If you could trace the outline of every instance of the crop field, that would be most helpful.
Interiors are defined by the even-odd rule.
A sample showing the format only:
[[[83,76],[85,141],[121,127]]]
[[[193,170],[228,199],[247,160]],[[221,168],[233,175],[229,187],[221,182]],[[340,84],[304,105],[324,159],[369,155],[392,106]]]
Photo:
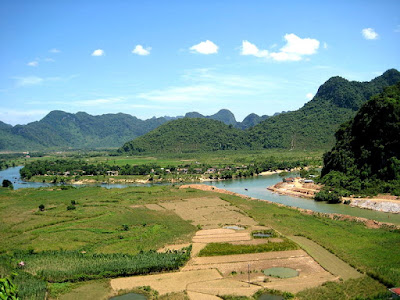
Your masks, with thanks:
[[[22,273],[16,283],[27,287],[23,299],[43,299],[46,289],[52,299],[72,299],[79,291],[92,293],[100,300],[125,288],[129,289],[149,284],[153,289],[182,296],[186,293],[195,299],[204,293],[213,297],[232,293],[250,298],[260,287],[295,293],[305,290],[315,299],[327,293],[325,285],[319,290],[313,289],[325,282],[337,279],[337,275],[346,278],[343,274],[331,274],[325,270],[311,257],[286,237],[301,233],[333,252],[340,250],[346,255],[340,257],[362,271],[378,274],[377,278],[382,282],[393,280],[392,274],[398,272],[396,247],[398,231],[386,229],[369,229],[357,223],[306,215],[294,210],[267,203],[214,192],[168,186],[107,189],[97,187],[71,188],[57,187],[36,189],[0,190],[0,239],[6,243],[1,243],[0,274],[4,275],[16,270]],[[299,271],[299,277],[282,279],[265,276],[262,271],[273,267],[287,267]],[[341,293],[350,287],[366,284],[362,277],[333,286]],[[390,261],[393,273],[387,273],[389,265],[373,263],[369,255],[382,262],[381,251],[386,254],[386,260]],[[350,236],[358,241],[368,242],[371,253],[346,239]],[[273,236],[263,239],[254,239],[251,232],[273,232]],[[337,248],[330,249],[323,233],[324,229],[337,244]],[[385,293],[383,285],[369,278],[374,283],[376,292]],[[133,274],[137,276],[112,279],[110,288],[103,280]],[[27,264],[23,269],[15,269],[17,261],[23,261]],[[191,245],[193,250],[189,258],[189,252],[178,250]],[[222,227],[235,224],[240,230]],[[161,274],[140,276],[160,270]],[[90,286],[101,286],[100,293]],[[180,267],[180,272],[165,273]],[[380,248],[389,247],[386,253]],[[185,288],[180,287],[185,282]]]
[[[329,219],[323,216],[309,215],[300,212],[294,209],[268,204],[262,201],[247,201],[234,196],[224,195],[221,198],[242,209],[257,221],[264,225],[269,226],[287,236],[299,235],[307,237],[328,250],[361,272],[365,272],[382,283],[388,286],[395,286],[400,285],[400,245],[400,234],[399,230],[388,228],[378,228],[380,229],[367,228],[364,224],[351,221]]]

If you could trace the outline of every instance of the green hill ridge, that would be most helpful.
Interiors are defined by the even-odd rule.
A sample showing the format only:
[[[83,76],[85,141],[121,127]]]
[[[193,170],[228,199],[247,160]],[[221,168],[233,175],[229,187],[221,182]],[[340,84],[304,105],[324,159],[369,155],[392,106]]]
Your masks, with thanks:
[[[185,118],[174,120],[162,125],[154,130],[145,135],[125,144],[120,148],[120,152],[138,153],[145,152],[193,152],[202,151],[231,150],[244,149],[248,148],[246,137],[243,131],[235,128],[231,125],[227,125],[217,120],[198,118]]]
[[[322,181],[327,185],[346,194],[353,193],[359,194],[364,193],[368,194],[379,193],[392,193],[400,196],[400,82],[395,85],[387,88],[380,94],[375,96],[361,107],[353,119],[343,124],[336,133],[336,143],[332,149],[324,155],[324,166],[322,170]]]

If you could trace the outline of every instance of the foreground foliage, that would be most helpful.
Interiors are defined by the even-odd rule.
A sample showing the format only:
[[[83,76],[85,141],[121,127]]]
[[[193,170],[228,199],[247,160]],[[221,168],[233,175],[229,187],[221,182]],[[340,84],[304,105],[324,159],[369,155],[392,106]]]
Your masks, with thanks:
[[[364,194],[391,193],[400,196],[400,82],[396,85],[386,88],[384,92],[363,105],[353,120],[342,125],[336,134],[336,144],[333,149],[324,155],[324,167],[322,171],[322,182],[332,189],[336,189],[344,194]]]

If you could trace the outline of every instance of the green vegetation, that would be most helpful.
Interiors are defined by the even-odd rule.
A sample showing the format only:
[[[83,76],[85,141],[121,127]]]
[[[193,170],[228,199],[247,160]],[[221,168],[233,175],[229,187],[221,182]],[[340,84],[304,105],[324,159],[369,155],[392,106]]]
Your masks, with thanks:
[[[37,252],[48,250],[74,250],[85,251],[92,253],[121,253],[136,254],[140,252],[160,248],[175,241],[189,242],[196,228],[188,222],[183,220],[170,211],[155,211],[149,210],[142,205],[149,203],[155,203],[177,198],[185,198],[198,197],[202,192],[187,193],[186,191],[166,186],[159,186],[149,189],[140,187],[120,189],[106,189],[97,187],[87,188],[75,188],[64,190],[60,188],[22,189],[13,191],[8,189],[0,189],[0,217],[2,221],[0,227],[0,240],[7,242],[0,243],[0,253],[31,249]],[[66,210],[72,201],[78,203],[75,210]],[[42,203],[45,207],[45,212],[37,209]],[[124,224],[130,227],[128,231],[122,230]]]
[[[13,189],[13,185],[11,181],[6,179],[4,179],[2,183],[2,187],[4,188],[8,188]]]
[[[264,244],[252,245],[235,245],[228,243],[212,243],[208,244],[200,251],[199,256],[207,256],[230,255],[237,254],[258,253],[265,252],[278,251],[295,250],[300,248],[296,244],[289,240],[281,236],[282,242],[269,242]]]
[[[333,149],[324,155],[324,167],[321,174],[322,183],[344,195],[355,194],[370,195],[380,193],[391,193],[400,196],[400,82],[396,85],[386,88],[383,93],[374,97],[360,108],[354,119],[342,125],[336,134],[337,141]]]
[[[120,276],[124,276],[146,274],[156,272],[175,270],[182,266],[189,258],[191,247],[177,251],[162,253],[158,253],[155,251],[147,251],[134,255],[113,253],[115,254],[109,254],[83,253],[79,251],[48,251],[33,253],[29,251],[21,252],[15,252],[12,257],[12,261],[25,261],[24,271],[44,279],[49,282],[71,282]]]
[[[93,116],[83,112],[79,112],[75,114],[61,111],[52,111],[40,121],[30,123],[26,125],[21,125],[11,126],[0,121],[0,150],[20,150],[71,149],[115,148],[132,139],[140,136],[175,118],[164,117],[141,120],[133,116],[121,113],[115,114],[108,114],[97,116]],[[254,125],[266,118],[266,116],[260,117],[252,114],[241,123],[236,121],[234,115],[228,110],[224,109],[211,116],[204,116],[198,113],[187,113],[185,117],[190,118],[195,117],[213,119],[238,128],[244,129]]]
[[[212,153],[201,153],[181,155],[163,155],[159,161],[154,157],[137,156],[129,157],[94,157],[75,159],[70,158],[62,159],[56,156],[48,156],[25,163],[25,167],[20,170],[21,176],[26,179],[34,181],[43,181],[55,183],[62,182],[72,182],[80,180],[93,180],[105,182],[110,178],[121,180],[144,179],[163,181],[178,180],[189,180],[196,179],[205,174],[208,178],[223,179],[247,177],[253,176],[262,172],[271,170],[300,168],[312,165],[317,166],[322,163],[321,157],[322,152],[305,153],[301,151],[288,151],[279,153],[275,150],[228,152],[221,151]],[[119,176],[107,176],[111,171],[117,171]]]
[[[245,131],[236,130],[232,125],[228,126],[222,123],[211,120],[195,118],[191,119],[186,118],[169,122],[150,132],[126,144],[119,149],[120,153],[143,153],[191,152],[225,150],[230,149],[250,149],[277,148],[304,149],[326,149],[334,143],[334,133],[340,124],[352,118],[360,107],[375,94],[382,92],[383,88],[394,84],[400,81],[400,74],[395,68],[387,71],[382,75],[369,82],[351,82],[339,77],[333,77],[321,86],[313,100],[307,103],[299,110],[280,114],[266,119],[257,125]],[[193,117],[203,117],[198,114],[192,114]]]
[[[0,298],[2,299],[9,300],[7,299],[13,300],[17,300],[19,299],[18,295],[18,291],[17,288],[13,282],[13,278],[7,277],[3,278],[0,278]]]
[[[400,231],[397,229],[386,228],[372,229],[366,228],[364,224],[353,221],[331,219],[324,216],[312,215],[308,215],[297,210],[259,201],[247,201],[233,196],[223,195],[221,198],[242,209],[257,221],[267,226],[271,226],[278,231],[287,236],[294,235],[299,235],[304,236],[316,242],[352,266],[376,279],[387,286],[396,286],[400,285],[400,253],[398,250],[400,243]]]
[[[332,77],[319,88],[317,93],[313,99],[298,110],[292,112],[284,113],[269,118],[257,125],[249,129],[250,142],[253,148],[261,147],[266,148],[318,149],[329,149],[334,143],[334,133],[342,123],[347,121],[353,117],[362,104],[368,100],[374,95],[382,92],[385,87],[393,85],[400,81],[400,74],[395,68],[387,71],[382,75],[368,82],[361,82],[349,81],[340,77]]]
[[[168,152],[193,152],[242,149],[250,149],[245,138],[244,132],[215,120],[195,118],[185,118],[171,121],[144,135],[130,142],[125,143],[119,150],[120,153],[128,153],[135,154],[143,152],[149,153]]]
[[[380,300],[390,299],[391,294],[386,287],[367,276],[363,277],[358,279],[350,279],[343,282],[329,282],[325,283],[320,287],[313,288],[302,291],[296,294],[296,297],[300,300],[323,300],[327,299],[334,300],[348,300],[353,299],[366,300],[371,299]]]
[[[97,116],[93,116],[83,112],[79,112],[75,114],[58,111],[52,111],[40,121],[30,123],[26,125],[17,125],[13,127],[4,123],[0,124],[0,150],[39,150],[56,148],[75,149],[100,148],[114,148],[129,140],[144,134],[164,123],[167,122],[167,118],[155,118],[142,121],[131,115],[121,113],[115,114],[108,114]]]

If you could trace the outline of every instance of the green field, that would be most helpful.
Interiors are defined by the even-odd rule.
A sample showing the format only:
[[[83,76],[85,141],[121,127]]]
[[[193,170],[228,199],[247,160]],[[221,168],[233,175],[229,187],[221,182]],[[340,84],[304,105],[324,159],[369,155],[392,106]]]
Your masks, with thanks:
[[[261,201],[248,201],[237,197],[224,195],[221,198],[240,208],[246,212],[257,221],[264,225],[270,226],[276,230],[287,236],[299,235],[304,236],[314,241],[328,250],[358,270],[364,272],[377,279],[382,283],[388,286],[400,286],[400,230],[388,228],[372,229],[366,228],[364,224],[353,221],[349,221],[333,220],[323,216],[309,215],[302,213],[297,210],[268,203]]]
[[[215,198],[215,193],[189,189],[181,190],[173,186],[156,186],[152,187],[135,187],[120,189],[106,189],[98,187],[72,188],[60,187],[16,190],[0,189],[0,238],[2,242],[0,246],[0,274],[3,276],[17,270],[20,274],[15,280],[25,294],[24,299],[42,299],[47,289],[53,298],[76,288],[85,289],[86,284],[72,283],[76,281],[136,273],[134,271],[116,267],[124,265],[123,261],[134,261],[139,253],[153,255],[148,251],[158,249],[168,244],[189,242],[197,228],[178,217],[175,213],[166,210],[160,211],[146,209],[144,205],[166,201],[210,196]],[[400,285],[400,231],[388,228],[369,229],[360,223],[330,219],[323,216],[307,215],[296,210],[260,201],[250,201],[234,196],[220,195],[221,198],[240,208],[262,225],[270,226],[280,233],[287,236],[301,235],[307,237],[331,252],[363,273],[367,274],[388,286]],[[336,290],[338,295],[352,287],[356,289],[368,284],[362,277],[352,281],[325,286],[318,290],[313,289],[300,297],[323,300],[322,296]],[[259,246],[219,244],[209,244],[201,255],[214,255],[270,251]],[[288,240],[288,245],[284,243],[269,243],[265,245],[273,246],[298,247]],[[16,265],[21,259],[29,264],[22,270],[15,269]],[[377,292],[386,292],[382,285],[378,285]],[[90,263],[95,258],[105,263]],[[39,210],[40,204],[44,204],[44,211]],[[39,278],[47,278],[47,283]],[[160,269],[168,271],[168,267]]]

